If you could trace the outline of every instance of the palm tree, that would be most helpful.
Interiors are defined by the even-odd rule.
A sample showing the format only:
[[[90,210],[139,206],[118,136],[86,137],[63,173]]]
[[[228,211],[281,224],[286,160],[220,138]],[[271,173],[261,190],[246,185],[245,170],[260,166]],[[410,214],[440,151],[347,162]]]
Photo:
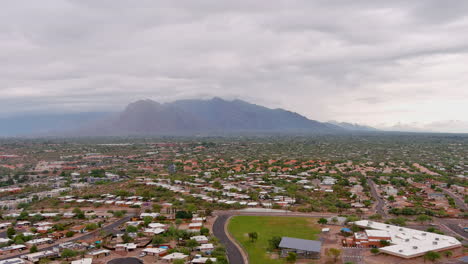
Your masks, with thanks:
[[[252,233],[248,233],[249,239],[252,241],[250,242],[255,242],[258,238],[258,233],[256,232],[250,232]]]

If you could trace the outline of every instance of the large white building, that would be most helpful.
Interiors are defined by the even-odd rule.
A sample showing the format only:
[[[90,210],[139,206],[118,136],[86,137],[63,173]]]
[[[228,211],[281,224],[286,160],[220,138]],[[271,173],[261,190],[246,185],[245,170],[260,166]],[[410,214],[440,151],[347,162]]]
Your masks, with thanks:
[[[461,247],[462,245],[456,238],[444,235],[437,234],[393,225],[366,220],[360,220],[353,223],[364,229],[379,230],[379,234],[388,234],[391,238],[391,244],[392,245],[380,248],[380,251],[388,254],[397,256],[408,259],[424,255],[427,251],[442,251]]]

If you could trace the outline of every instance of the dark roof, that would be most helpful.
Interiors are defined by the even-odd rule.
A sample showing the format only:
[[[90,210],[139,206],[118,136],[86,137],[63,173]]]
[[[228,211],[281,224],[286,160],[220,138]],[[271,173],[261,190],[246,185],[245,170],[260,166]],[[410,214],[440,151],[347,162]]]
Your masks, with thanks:
[[[461,257],[459,260],[463,263],[468,263],[468,256],[463,256],[465,257]]]
[[[136,258],[117,258],[119,259],[114,259],[106,263],[109,264],[142,264],[144,263],[140,260]]]
[[[298,238],[283,237],[279,245],[280,248],[286,248],[295,249],[314,252],[320,252],[321,248],[322,242],[313,240],[298,239]]]

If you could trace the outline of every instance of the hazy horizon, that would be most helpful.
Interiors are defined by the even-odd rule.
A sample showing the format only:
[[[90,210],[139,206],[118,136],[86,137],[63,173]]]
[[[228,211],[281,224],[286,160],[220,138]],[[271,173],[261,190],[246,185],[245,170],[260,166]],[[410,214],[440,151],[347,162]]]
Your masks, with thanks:
[[[369,1],[254,1],[221,2],[217,1],[180,1],[167,3],[159,1],[139,1],[138,6],[128,1],[103,1],[46,0],[5,2],[3,6],[4,15],[0,17],[0,56],[4,65],[0,71],[0,117],[37,113],[117,112],[129,103],[142,99],[169,102],[182,99],[208,99],[214,97],[242,100],[271,108],[283,108],[322,122],[333,120],[366,125],[387,130],[445,132],[468,132],[468,91],[465,87],[468,80],[468,1],[454,1],[449,4],[438,1],[401,1],[381,2]]]

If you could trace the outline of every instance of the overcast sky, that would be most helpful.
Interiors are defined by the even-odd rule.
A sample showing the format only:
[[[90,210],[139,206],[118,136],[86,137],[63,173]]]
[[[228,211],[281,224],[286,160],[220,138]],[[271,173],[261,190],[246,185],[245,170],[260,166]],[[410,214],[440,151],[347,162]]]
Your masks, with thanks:
[[[12,0],[3,2],[0,14],[0,115],[31,111],[37,112],[98,111],[120,110],[131,101],[148,98],[163,102],[179,99],[221,97],[229,99],[238,98],[273,108],[281,107],[320,121],[334,120],[363,123],[379,127],[397,125],[439,130],[447,124],[457,131],[468,131],[468,1],[394,1],[331,1],[306,1],[236,0],[189,1],[51,0],[32,1]]]

